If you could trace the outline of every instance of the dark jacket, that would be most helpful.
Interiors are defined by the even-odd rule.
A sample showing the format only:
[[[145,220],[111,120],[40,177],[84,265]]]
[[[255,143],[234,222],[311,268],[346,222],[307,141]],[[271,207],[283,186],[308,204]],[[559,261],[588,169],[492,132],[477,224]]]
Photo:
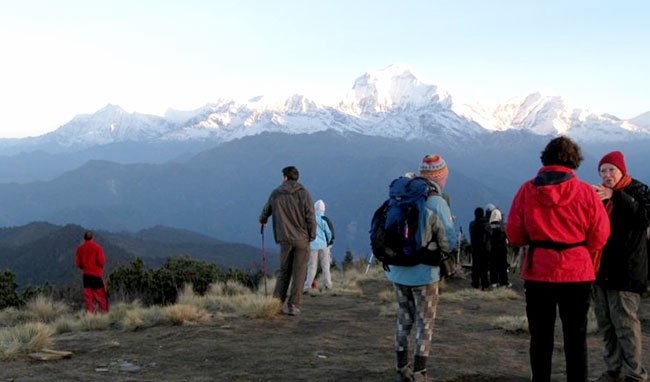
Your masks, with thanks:
[[[307,242],[313,241],[316,237],[316,231],[315,214],[312,199],[308,191],[297,181],[287,180],[272,192],[267,202],[261,212],[259,220],[261,224],[266,224],[270,216],[273,215],[273,226],[274,238],[277,243],[302,241]]]
[[[633,179],[631,183],[620,191],[614,191],[612,198],[613,208],[610,214],[610,220],[611,234],[603,250],[600,270],[597,277],[597,283],[605,287],[617,290],[643,293],[646,289],[648,274],[647,231],[650,220],[650,190],[647,185]]]
[[[480,218],[475,218],[475,220],[471,221],[469,225],[470,239],[472,251],[473,254],[478,256],[486,254],[490,251],[490,226],[488,222],[487,218],[482,217]]]
[[[492,257],[498,258],[507,256],[507,239],[505,231],[503,226],[500,222],[490,223],[490,250]]]

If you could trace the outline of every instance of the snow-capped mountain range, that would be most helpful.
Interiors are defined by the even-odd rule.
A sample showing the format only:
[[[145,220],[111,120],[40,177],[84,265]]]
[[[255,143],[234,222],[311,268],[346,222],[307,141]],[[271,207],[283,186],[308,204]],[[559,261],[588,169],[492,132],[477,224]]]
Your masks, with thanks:
[[[367,135],[407,139],[445,137],[451,140],[472,138],[498,131],[514,129],[527,131],[539,135],[556,135],[565,134],[583,142],[622,141],[650,137],[650,111],[630,120],[622,120],[612,115],[592,113],[585,109],[570,107],[563,98],[535,93],[498,106],[492,110],[480,105],[455,104],[450,94],[431,84],[422,83],[405,65],[392,65],[382,70],[367,73],[357,79],[346,97],[335,106],[321,105],[301,95],[294,95],[279,103],[268,100],[262,95],[243,101],[224,99],[191,111],[168,110],[164,117],[127,112],[115,105],[109,105],[91,115],[79,115],[53,132],[38,137],[13,140],[0,140],[4,146],[22,144],[33,147],[53,144],[62,148],[82,148],[122,141],[170,142],[199,140],[219,143],[264,132],[307,133],[329,130],[354,132]]]

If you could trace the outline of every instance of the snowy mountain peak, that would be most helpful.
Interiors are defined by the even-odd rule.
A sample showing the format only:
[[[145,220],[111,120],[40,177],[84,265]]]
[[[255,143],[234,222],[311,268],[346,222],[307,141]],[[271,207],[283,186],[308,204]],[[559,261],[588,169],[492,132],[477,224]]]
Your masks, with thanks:
[[[515,99],[505,104],[501,105],[495,110],[494,115],[498,125],[504,128],[524,129],[529,130],[536,134],[545,135],[565,134],[571,128],[571,121],[572,111],[567,105],[566,101],[560,97],[556,96],[545,96],[537,92],[529,95],[523,98]]]
[[[642,129],[650,131],[650,112],[646,112],[630,120],[630,122]]]
[[[401,109],[410,107],[417,108],[432,105],[448,109],[451,105],[451,98],[448,93],[440,90],[435,85],[423,84],[406,65],[391,65],[381,70],[368,72],[356,80],[353,87],[344,100],[338,105],[341,109],[356,115],[381,112],[388,112],[395,109]]]
[[[301,95],[295,94],[287,99],[284,104],[284,108],[286,112],[294,114],[303,113],[311,113],[316,111],[319,109],[319,105],[315,102]]]
[[[120,105],[107,104],[106,106],[100,109],[93,114],[94,116],[113,117],[128,115],[129,113],[119,106]]]
[[[259,95],[236,101],[225,97],[199,108],[187,111],[168,109],[164,117],[127,112],[119,106],[109,104],[92,114],[79,115],[52,133],[23,141],[31,147],[81,148],[124,141],[143,142],[207,141],[223,142],[265,132],[296,134],[330,130],[404,139],[446,138],[457,143],[469,138],[474,139],[494,131],[523,130],[539,135],[568,135],[581,141],[622,141],[650,137],[650,111],[631,120],[622,120],[612,115],[592,113],[585,109],[572,108],[562,97],[534,93],[514,99],[496,107],[476,105],[453,104],[451,96],[435,85],[424,83],[405,65],[391,65],[381,70],[368,72],[358,78],[344,100],[336,106],[322,106],[298,93],[284,100]],[[22,141],[11,141],[12,147],[19,147]]]

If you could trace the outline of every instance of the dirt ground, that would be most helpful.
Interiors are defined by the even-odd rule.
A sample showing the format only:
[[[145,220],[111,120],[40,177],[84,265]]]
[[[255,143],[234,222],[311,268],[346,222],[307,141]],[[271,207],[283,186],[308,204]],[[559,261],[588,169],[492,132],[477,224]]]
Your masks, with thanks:
[[[394,377],[393,335],[395,323],[394,306],[385,304],[377,297],[380,292],[391,288],[390,284],[383,280],[363,282],[363,296],[338,296],[326,295],[304,296],[301,315],[293,317],[281,315],[265,320],[235,319],[216,319],[209,325],[173,327],[156,327],[134,332],[115,330],[64,334],[56,337],[54,349],[74,352],[72,359],[44,362],[18,360],[0,363],[0,382],[47,381],[392,381]],[[440,301],[428,367],[429,377],[434,381],[491,381],[508,382],[529,380],[528,351],[528,333],[510,334],[494,328],[491,321],[499,315],[524,315],[524,301],[476,301],[459,302]],[[600,335],[595,334],[588,337],[590,374],[595,377],[605,370],[601,359],[602,343]],[[554,380],[566,381],[561,334],[561,325],[558,320],[553,364]],[[650,366],[648,344],[650,299],[644,298],[642,307],[645,366]],[[441,293],[450,293],[469,286],[468,280],[450,280]],[[514,289],[521,293],[522,283],[516,278]]]

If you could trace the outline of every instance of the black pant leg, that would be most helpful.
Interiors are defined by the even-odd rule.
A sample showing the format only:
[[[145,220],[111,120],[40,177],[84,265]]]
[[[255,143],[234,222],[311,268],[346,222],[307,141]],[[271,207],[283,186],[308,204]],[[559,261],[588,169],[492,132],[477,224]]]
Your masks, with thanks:
[[[554,330],[555,324],[557,299],[554,284],[550,283],[536,282],[525,281],[526,309],[530,335],[530,362],[533,382],[550,382],[552,359],[552,355],[554,343]]]
[[[562,323],[567,374],[567,382],[587,382],[588,374],[587,333],[587,315],[591,300],[591,282],[585,283],[569,283],[561,285],[562,289],[558,299],[559,312]]]

